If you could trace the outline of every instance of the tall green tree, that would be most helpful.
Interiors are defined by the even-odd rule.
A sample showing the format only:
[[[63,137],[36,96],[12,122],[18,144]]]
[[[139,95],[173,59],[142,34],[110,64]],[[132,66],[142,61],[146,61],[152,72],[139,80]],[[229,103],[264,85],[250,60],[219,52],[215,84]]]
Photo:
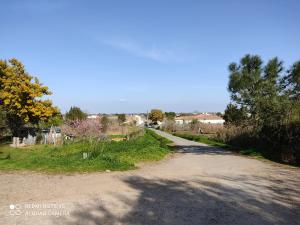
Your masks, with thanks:
[[[300,121],[300,61],[296,61],[287,72],[287,73],[283,78],[281,83],[284,87],[285,88],[284,93],[292,104],[292,107],[290,107],[286,110],[289,110],[289,119],[293,121]]]
[[[65,114],[65,118],[68,120],[83,120],[87,118],[87,114],[80,109],[79,107],[74,106],[72,107],[71,107],[69,111]]]
[[[271,59],[265,64],[263,64],[261,58],[258,56],[245,55],[239,63],[233,63],[229,65],[230,76],[229,77],[228,89],[231,95],[231,100],[233,104],[229,104],[225,112],[224,117],[227,123],[238,125],[248,124],[252,129],[250,136],[255,137],[257,143],[263,143],[263,148],[269,148],[271,152],[275,153],[276,157],[280,154],[288,154],[290,161],[295,162],[296,157],[300,162],[300,68],[300,61],[293,64],[289,70],[285,71],[283,66],[283,62],[276,58]],[[242,116],[245,112],[247,117]]]
[[[231,125],[229,124],[238,126],[241,125],[248,125],[246,124],[247,118],[247,111],[245,108],[245,107],[238,108],[237,106],[230,103],[227,107],[224,113],[223,118],[225,120],[225,124],[229,125]]]
[[[239,123],[242,118],[259,129],[266,124],[272,124],[281,123],[286,115],[289,105],[287,101],[287,95],[284,94],[284,89],[282,84],[282,80],[284,76],[283,62],[276,58],[269,60],[265,66],[260,57],[255,55],[253,56],[247,55],[242,58],[239,64],[233,63],[229,66],[230,75],[229,80],[228,89],[231,94],[231,98],[235,106],[229,106],[227,109],[227,113],[232,112]],[[238,110],[242,113],[248,113],[247,117],[242,116],[240,117],[237,116]]]
[[[239,107],[243,107],[247,110],[250,115],[248,119],[252,119],[252,123],[259,124],[259,111],[258,109],[260,104],[259,100],[262,95],[263,80],[262,79],[262,61],[260,57],[256,55],[252,56],[251,55],[247,55],[240,60],[240,64],[232,63],[229,66],[230,75],[229,80],[228,89],[231,94],[232,101],[236,103]]]
[[[176,116],[176,113],[174,112],[165,112],[165,115],[166,119],[170,120],[174,120]]]
[[[39,127],[42,128],[44,128],[54,126],[60,126],[63,122],[63,118],[61,114],[60,113],[50,118],[46,121],[42,121],[39,123]]]
[[[289,69],[287,74],[284,78],[283,81],[285,89],[286,87],[286,92],[289,96],[292,99],[299,100],[300,96],[300,61],[297,61],[297,62],[293,64],[291,68]]]

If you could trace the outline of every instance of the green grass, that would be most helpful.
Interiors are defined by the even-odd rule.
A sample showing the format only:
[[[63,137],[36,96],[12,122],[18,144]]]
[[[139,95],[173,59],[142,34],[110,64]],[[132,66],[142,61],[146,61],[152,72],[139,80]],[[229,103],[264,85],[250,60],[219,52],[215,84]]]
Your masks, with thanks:
[[[93,140],[89,140],[65,143],[64,145],[56,147],[48,145],[41,145],[32,147],[15,149],[5,145],[0,146],[0,170],[30,170],[37,171],[54,172],[58,173],[63,172],[87,172],[91,171],[118,170],[127,170],[136,168],[135,164],[144,161],[156,161],[161,159],[170,152],[170,150],[167,145],[167,141],[149,130],[146,130],[145,135],[128,141],[114,142],[97,142]],[[90,155],[88,159],[83,159],[83,152],[88,152]]]
[[[190,140],[203,143],[211,146],[220,147],[226,149],[228,149],[230,146],[224,143],[216,141],[207,137],[203,135],[195,135],[183,133],[173,133],[173,135],[184,138]]]
[[[232,151],[237,152],[240,154],[250,156],[257,158],[265,158],[262,153],[262,152],[255,148],[243,149],[242,149],[239,147],[233,146],[213,139],[203,135],[197,135],[182,133],[173,133],[173,135],[184,138],[190,140],[206,144],[211,146],[218,147],[228,150]]]
[[[160,142],[160,147],[165,148],[169,148],[172,144],[173,142],[166,138],[159,135],[153,131],[148,129],[146,129],[147,132],[151,134],[151,136],[152,136],[157,140]]]

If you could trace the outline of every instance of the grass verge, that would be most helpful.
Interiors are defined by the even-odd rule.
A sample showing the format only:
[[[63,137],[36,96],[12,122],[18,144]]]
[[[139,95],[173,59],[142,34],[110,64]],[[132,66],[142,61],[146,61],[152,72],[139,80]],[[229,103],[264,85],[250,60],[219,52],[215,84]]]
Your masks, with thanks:
[[[213,139],[203,135],[197,135],[182,133],[173,133],[173,135],[190,140],[203,143],[211,146],[218,147],[228,150],[236,152],[243,155],[252,156],[252,157],[264,159],[265,158],[263,154],[260,150],[253,148],[246,149],[242,149],[239,147],[233,146]]]
[[[56,147],[47,145],[42,145],[24,148],[15,149],[5,145],[0,146],[0,170],[27,170],[51,172],[59,173],[62,172],[87,172],[92,171],[119,170],[119,171],[132,169],[136,168],[135,164],[139,162],[148,161],[155,161],[160,160],[171,151],[168,146],[168,141],[164,139],[150,130],[146,130],[145,135],[126,141],[116,142],[112,141],[110,142],[104,141],[98,142],[94,140],[84,140],[67,143],[61,146]],[[83,160],[83,154],[84,152],[88,153],[89,157]]]

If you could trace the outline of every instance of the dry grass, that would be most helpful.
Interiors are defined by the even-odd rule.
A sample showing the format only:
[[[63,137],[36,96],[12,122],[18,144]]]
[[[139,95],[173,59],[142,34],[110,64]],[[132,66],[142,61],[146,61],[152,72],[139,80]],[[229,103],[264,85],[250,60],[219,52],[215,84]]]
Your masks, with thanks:
[[[208,124],[197,122],[199,123],[194,124],[190,124],[178,125],[173,122],[169,121],[167,121],[164,126],[163,129],[169,132],[178,132],[183,133],[187,132],[188,133],[197,135],[198,134],[204,134],[208,136],[213,136],[222,131],[223,129],[224,131],[224,126],[221,124]]]
[[[136,132],[141,129],[140,128],[136,126],[132,125],[120,125],[117,123],[111,123],[108,127],[108,128],[106,132],[107,135],[130,135],[128,134]]]

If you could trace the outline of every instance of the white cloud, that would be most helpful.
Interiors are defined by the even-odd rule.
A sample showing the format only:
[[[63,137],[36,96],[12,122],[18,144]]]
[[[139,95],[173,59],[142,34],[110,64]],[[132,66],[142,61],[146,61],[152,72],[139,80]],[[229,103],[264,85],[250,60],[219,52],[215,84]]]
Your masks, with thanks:
[[[118,100],[120,103],[127,102],[125,101],[127,100],[122,98]]]
[[[111,40],[109,41],[104,41],[103,43],[110,46],[114,47],[114,48],[126,51],[131,54],[135,56],[149,59],[160,62],[176,62],[181,61],[175,54],[174,52],[168,49],[159,48],[154,45],[150,46],[152,47],[147,47],[136,42],[132,41],[127,41],[121,40],[123,41],[117,41]]]

